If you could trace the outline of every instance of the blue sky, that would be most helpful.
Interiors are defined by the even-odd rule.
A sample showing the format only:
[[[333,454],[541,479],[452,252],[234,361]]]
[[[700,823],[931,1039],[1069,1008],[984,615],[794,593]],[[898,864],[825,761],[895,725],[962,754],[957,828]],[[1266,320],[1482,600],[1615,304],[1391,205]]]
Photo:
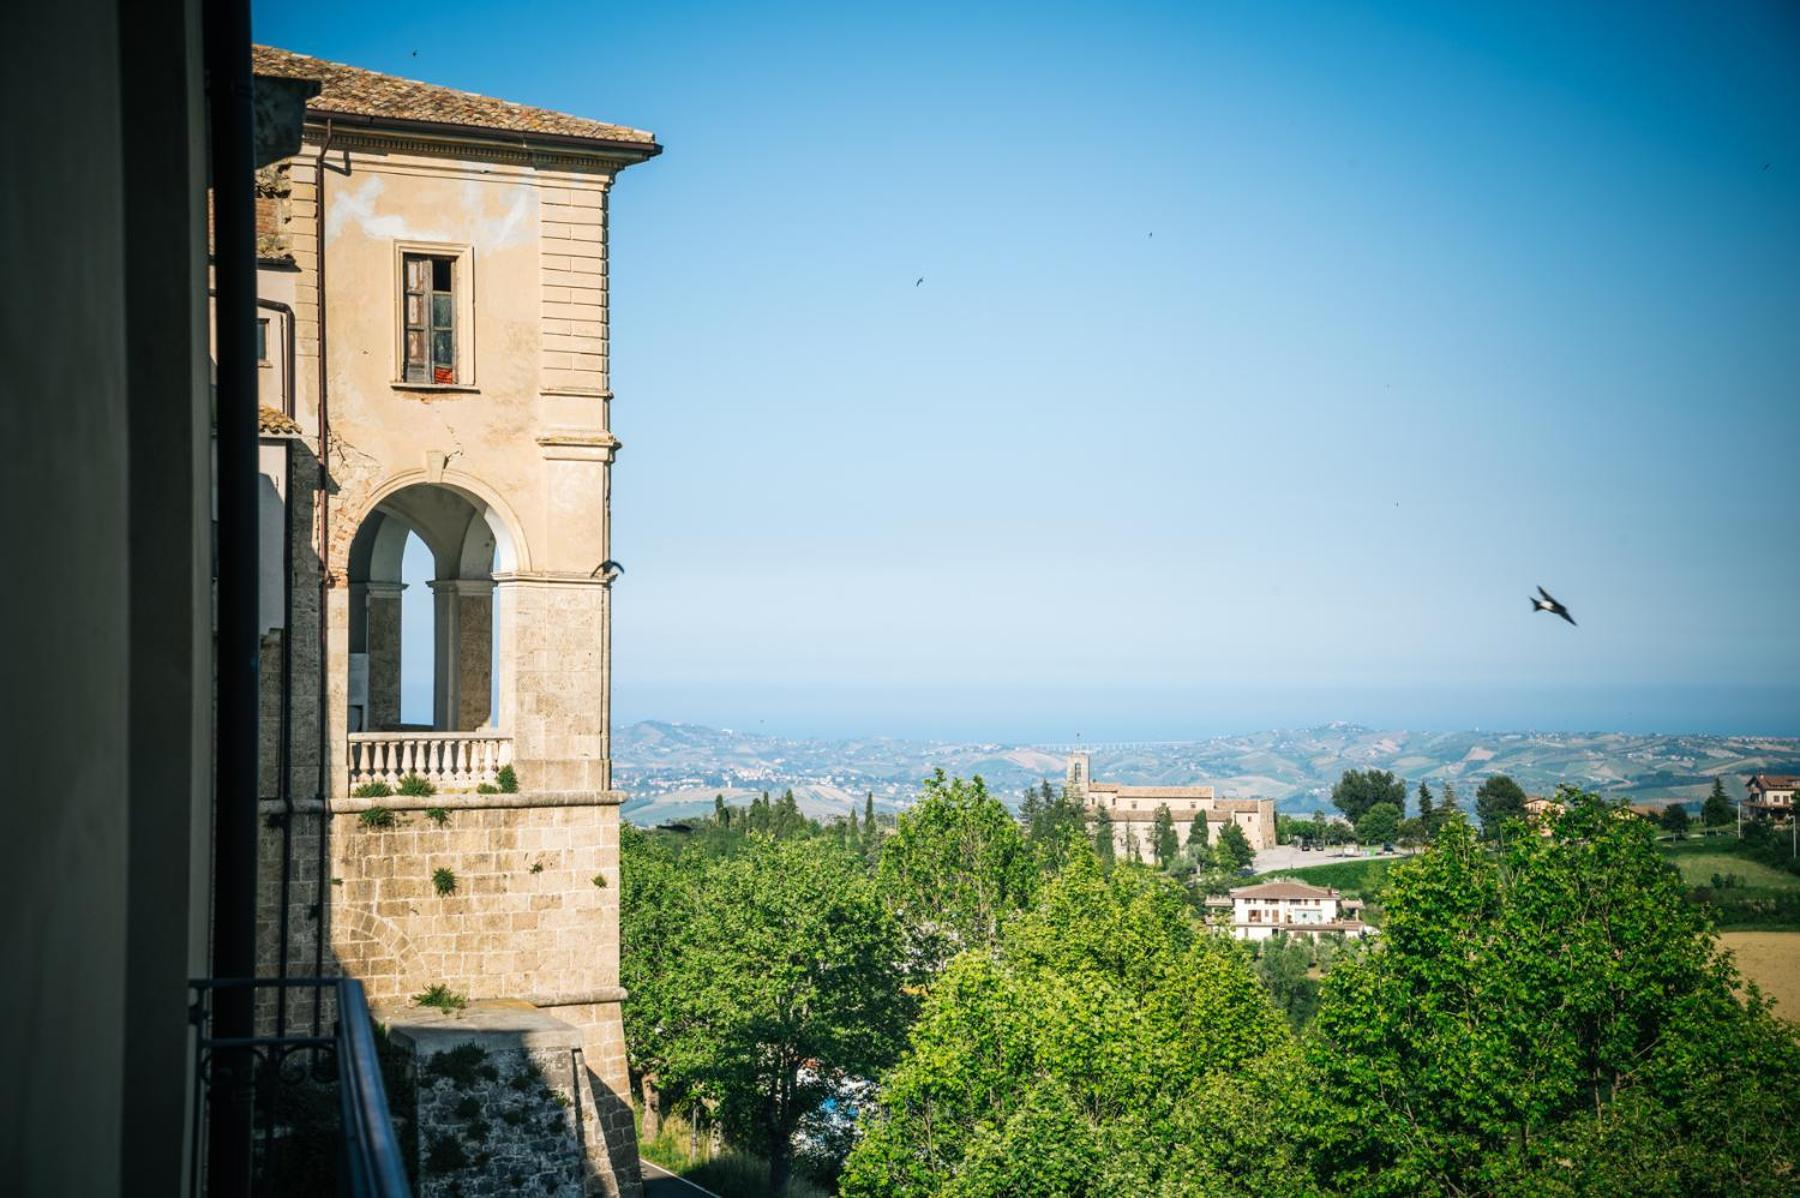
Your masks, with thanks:
[[[1168,737],[1345,719],[1390,726],[1800,732],[1800,11],[1783,5],[1269,3],[1164,5],[376,5],[257,3],[259,41],[656,131],[666,155],[621,177],[613,205],[614,427],[627,445],[616,474],[617,714],[826,735],[873,733],[971,738]],[[1526,594],[1541,582],[1574,608],[1579,629],[1528,611]]]

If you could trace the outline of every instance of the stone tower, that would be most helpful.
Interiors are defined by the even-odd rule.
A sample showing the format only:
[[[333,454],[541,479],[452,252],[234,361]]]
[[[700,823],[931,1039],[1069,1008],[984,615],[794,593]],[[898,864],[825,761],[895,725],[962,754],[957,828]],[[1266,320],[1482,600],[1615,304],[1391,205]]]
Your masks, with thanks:
[[[1089,785],[1091,781],[1090,753],[1078,749],[1069,755],[1066,772],[1066,788],[1083,803],[1087,802]]]
[[[257,74],[316,80],[300,154],[265,173],[259,199],[267,371],[264,456],[273,526],[270,575],[289,592],[265,638],[265,752],[259,944],[266,974],[348,973],[361,979],[377,1009],[400,1010],[434,985],[480,1000],[519,1000],[576,1029],[606,1145],[590,1145],[594,1192],[635,1194],[638,1187],[618,984],[619,793],[612,789],[610,751],[611,599],[610,471],[619,446],[609,427],[608,196],[618,172],[661,151],[650,134],[259,47]],[[408,549],[428,556],[430,636],[405,628]],[[432,664],[429,704],[403,716],[402,677],[427,656]]]

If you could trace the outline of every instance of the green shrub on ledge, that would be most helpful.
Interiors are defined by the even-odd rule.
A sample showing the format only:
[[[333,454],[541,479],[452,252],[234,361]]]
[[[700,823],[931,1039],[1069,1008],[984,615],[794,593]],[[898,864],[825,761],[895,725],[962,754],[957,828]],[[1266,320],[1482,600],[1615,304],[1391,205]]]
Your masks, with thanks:
[[[413,996],[414,1003],[419,1006],[437,1009],[448,1013],[461,1010],[467,1006],[468,1000],[467,996],[453,991],[444,983],[436,983],[421,993]]]
[[[475,793],[488,795],[501,793],[499,788],[493,784],[484,782],[477,785]]]
[[[497,771],[496,780],[500,792],[510,794],[518,792],[519,785],[517,776],[513,766],[509,763],[503,766]]]
[[[447,896],[452,894],[456,891],[457,881],[454,871],[445,867],[440,867],[434,871],[432,878],[435,890],[439,896]]]
[[[370,798],[389,797],[394,793],[391,787],[384,781],[376,780],[359,785],[352,793],[354,797],[363,798]]]
[[[436,787],[427,779],[415,773],[410,773],[400,778],[397,788],[397,793],[404,796],[415,797],[427,797],[436,793]]]
[[[377,806],[373,806],[359,814],[359,823],[365,827],[383,829],[395,826],[397,819],[396,813],[388,808]]]

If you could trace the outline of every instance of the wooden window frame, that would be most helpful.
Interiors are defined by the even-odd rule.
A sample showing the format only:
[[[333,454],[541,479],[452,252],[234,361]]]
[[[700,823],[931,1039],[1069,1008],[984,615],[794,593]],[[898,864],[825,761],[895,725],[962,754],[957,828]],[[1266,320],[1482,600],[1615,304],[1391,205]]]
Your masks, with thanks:
[[[401,391],[476,391],[475,302],[476,279],[471,245],[403,241],[394,243],[394,351],[393,386]],[[434,320],[434,296],[443,292],[427,285],[422,306],[423,325],[408,321],[407,260],[416,257],[446,261],[450,272],[449,304],[451,320],[447,328],[441,329]],[[450,381],[408,379],[407,374],[407,338],[409,329],[418,329],[426,340],[426,370],[435,372],[436,364],[431,355],[434,332],[447,331],[451,342]]]

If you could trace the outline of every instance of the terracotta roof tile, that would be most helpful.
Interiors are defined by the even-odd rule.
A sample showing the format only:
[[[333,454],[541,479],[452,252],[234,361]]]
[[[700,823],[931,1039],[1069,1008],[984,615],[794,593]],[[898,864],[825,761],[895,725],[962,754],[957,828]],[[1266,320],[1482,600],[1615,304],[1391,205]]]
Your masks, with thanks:
[[[301,436],[303,431],[297,422],[277,409],[266,405],[260,405],[258,411],[258,428],[260,434],[268,436]]]
[[[615,143],[632,143],[654,153],[657,147],[652,133],[385,74],[258,44],[253,47],[253,69],[259,75],[320,80],[322,92],[307,102],[308,113],[327,114],[335,113],[401,120],[433,122],[521,133],[535,133]]]
[[[1266,883],[1233,889],[1229,892],[1232,898],[1263,899],[1290,899],[1335,897],[1336,891],[1329,888],[1322,888],[1291,881],[1275,881]]]

